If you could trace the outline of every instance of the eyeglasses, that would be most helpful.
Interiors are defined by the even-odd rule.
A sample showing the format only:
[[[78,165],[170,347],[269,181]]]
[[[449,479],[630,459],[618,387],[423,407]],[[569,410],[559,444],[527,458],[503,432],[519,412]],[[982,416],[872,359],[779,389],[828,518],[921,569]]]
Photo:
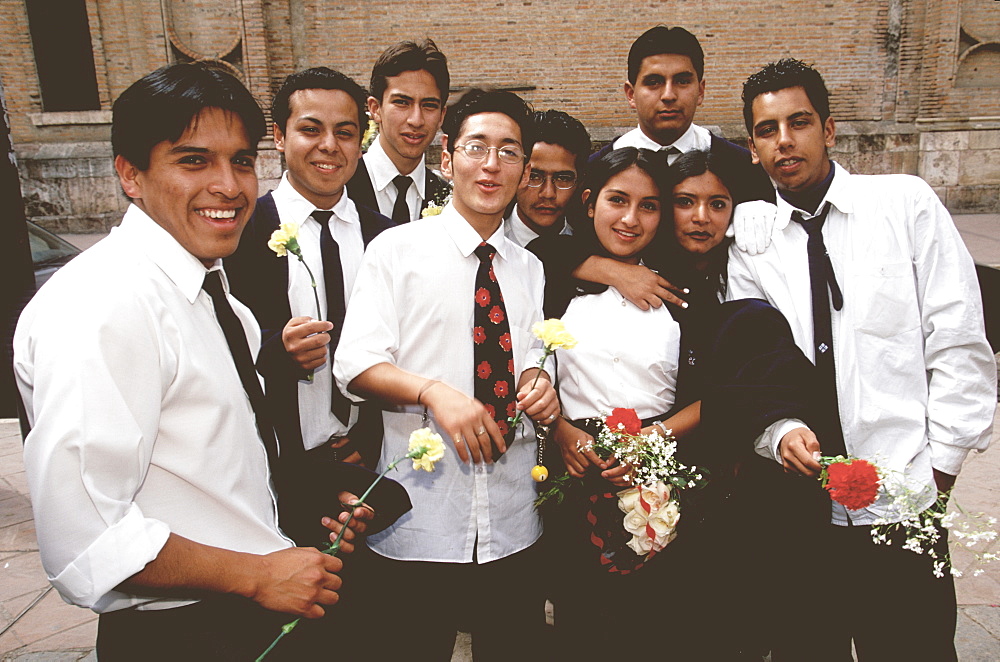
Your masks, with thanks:
[[[564,190],[573,188],[577,182],[577,178],[575,174],[563,172],[549,174],[541,171],[531,170],[529,174],[527,186],[534,188],[542,187],[549,178],[557,189]]]
[[[482,142],[478,141],[470,141],[461,145],[455,145],[456,149],[461,149],[468,157],[477,160],[482,160],[486,158],[491,150],[495,150],[500,161],[511,164],[523,163],[525,157],[521,150],[515,146],[507,145],[499,147],[489,146]]]

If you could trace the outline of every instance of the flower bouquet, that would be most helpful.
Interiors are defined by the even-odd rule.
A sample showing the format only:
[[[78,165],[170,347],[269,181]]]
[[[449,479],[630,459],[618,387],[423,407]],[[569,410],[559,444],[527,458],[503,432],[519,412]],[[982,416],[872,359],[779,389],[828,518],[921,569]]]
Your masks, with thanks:
[[[680,518],[680,491],[704,486],[707,482],[705,472],[696,467],[684,465],[676,458],[677,442],[667,431],[642,434],[642,423],[633,409],[616,408],[599,423],[599,431],[593,441],[583,446],[580,450],[594,450],[601,459],[614,458],[631,469],[626,479],[635,486],[612,494],[617,500],[617,509],[626,516],[621,520],[625,532],[631,536],[626,545],[639,557],[643,559],[661,550],[676,537],[676,528]],[[574,478],[567,473],[553,480],[552,487],[540,495],[535,503],[537,508],[553,500],[557,505],[563,501],[567,489],[583,483],[583,479]]]
[[[982,551],[982,547],[996,540],[995,518],[987,518],[981,513],[968,513],[955,503],[956,510],[948,511],[950,493],[941,493],[929,507],[922,507],[926,500],[923,491],[915,491],[902,480],[896,480],[889,472],[866,460],[841,456],[831,457],[824,456],[818,459],[823,468],[820,477],[822,486],[829,491],[831,499],[852,511],[867,508],[875,503],[880,492],[888,496],[889,510],[898,516],[891,519],[882,517],[874,521],[870,530],[874,544],[892,545],[895,540],[901,540],[902,547],[917,554],[925,554],[933,559],[932,570],[936,577],[943,577],[946,570],[958,578],[963,573],[952,566],[949,551],[942,545],[942,530],[947,528],[959,543],[973,551],[977,562],[981,564],[997,560],[997,553]],[[984,571],[978,567],[973,574],[978,575]]]

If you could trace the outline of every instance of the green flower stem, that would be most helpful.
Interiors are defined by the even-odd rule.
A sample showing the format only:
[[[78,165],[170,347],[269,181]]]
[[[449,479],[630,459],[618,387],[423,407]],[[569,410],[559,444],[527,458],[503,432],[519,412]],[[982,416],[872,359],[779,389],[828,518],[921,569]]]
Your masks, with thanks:
[[[286,246],[286,249],[290,250],[306,268],[311,280],[311,285],[313,290],[317,313],[317,320],[320,320],[320,311],[321,311],[316,280],[311,270],[308,265],[304,260],[301,249],[292,250]],[[309,381],[313,381],[313,374],[311,371],[306,378]]]
[[[547,359],[554,351],[551,347],[545,345],[543,355],[539,362],[538,370],[532,383],[531,390],[533,390],[537,384],[540,375],[543,370]],[[515,416],[510,419],[510,426],[512,430],[518,425],[523,415],[523,410],[518,410]]]
[[[390,471],[394,469],[401,461],[421,456],[427,451],[423,448],[417,448],[394,460],[381,472],[358,500],[353,504],[349,512],[347,520],[335,540],[322,552],[335,557],[339,552],[342,539],[354,515],[354,511],[357,507],[365,505],[365,501],[378,483]],[[282,626],[281,632],[262,654],[254,662],[261,662],[271,652],[284,636],[291,632],[300,621],[301,617]]]

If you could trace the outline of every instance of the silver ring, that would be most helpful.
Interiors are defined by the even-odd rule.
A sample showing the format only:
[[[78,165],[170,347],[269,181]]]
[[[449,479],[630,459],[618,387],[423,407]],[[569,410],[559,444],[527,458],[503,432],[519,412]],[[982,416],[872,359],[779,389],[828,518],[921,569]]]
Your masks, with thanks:
[[[486,430],[485,427],[481,427],[480,429],[476,431],[476,435],[479,436],[486,434]]]
[[[545,418],[546,422],[550,422],[555,420],[556,419],[556,415],[554,414],[552,415],[546,419]]]
[[[459,444],[465,443],[464,442],[464,436],[459,434],[459,435],[454,436],[453,439],[454,443]]]

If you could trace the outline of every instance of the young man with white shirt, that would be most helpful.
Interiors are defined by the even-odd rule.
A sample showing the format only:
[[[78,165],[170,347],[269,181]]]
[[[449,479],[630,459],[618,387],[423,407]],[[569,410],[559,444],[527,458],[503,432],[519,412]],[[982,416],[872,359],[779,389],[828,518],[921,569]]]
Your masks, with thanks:
[[[450,660],[457,628],[465,624],[472,632],[476,660],[534,659],[538,654],[537,637],[543,625],[543,597],[539,589],[537,541],[542,527],[533,505],[536,489],[530,474],[537,452],[530,419],[551,423],[558,414],[558,402],[548,376],[535,367],[542,346],[529,330],[542,316],[542,268],[536,258],[504,237],[503,212],[515,194],[533,145],[529,107],[512,92],[472,90],[450,109],[446,120],[442,169],[455,182],[452,203],[436,216],[386,232],[370,245],[363,262],[334,367],[338,382],[347,392],[387,403],[381,467],[405,452],[411,431],[429,425],[452,444],[433,474],[409,471],[399,477],[413,501],[413,510],[386,531],[368,539],[378,562],[371,569],[382,581],[381,599],[368,618],[395,636],[380,652],[386,657]],[[523,410],[524,422],[511,430],[508,418]]]
[[[770,64],[747,80],[743,89],[744,114],[754,160],[765,168],[778,192],[777,215],[771,247],[755,257],[732,249],[729,267],[729,298],[765,298],[788,318],[797,346],[815,363],[826,414],[812,430],[793,420],[773,425],[759,440],[757,452],[782,464],[788,470],[812,477],[819,475],[818,456],[844,454],[872,461],[889,472],[888,483],[905,481],[918,507],[925,508],[951,489],[969,450],[984,450],[990,441],[996,398],[993,355],[985,339],[980,293],[971,259],[947,211],[927,183],[908,175],[854,176],[828,158],[836,135],[826,87],[818,71],[797,60],[786,59]],[[797,591],[781,621],[789,634],[788,649],[775,651],[773,659],[851,660],[851,641],[864,658],[955,660],[954,638],[956,615],[954,584],[946,566],[944,578],[934,578],[931,558],[901,548],[901,539],[889,546],[873,544],[870,533],[876,518],[900,519],[883,494],[872,506],[852,512],[831,501],[831,522],[817,534],[811,557],[789,569],[783,581],[819,571],[835,577],[836,586]],[[879,600],[857,599],[862,590],[878,586]],[[938,551],[946,553],[946,534]]]
[[[450,187],[425,165],[425,152],[433,141],[444,117],[450,82],[446,57],[429,38],[419,43],[404,41],[391,46],[381,54],[373,67],[367,104],[369,114],[378,127],[378,135],[361,160],[356,172],[347,184],[349,196],[358,203],[379,211],[399,224],[420,219],[422,210],[431,202],[442,203],[450,191]]]
[[[252,361],[260,340],[252,314],[229,294],[221,259],[235,250],[240,233],[254,209],[256,145],[265,131],[264,116],[248,91],[231,75],[198,62],[164,67],[135,82],[114,102],[112,126],[114,165],[130,205],[119,228],[56,274],[24,309],[14,339],[14,367],[31,430],[25,439],[25,461],[43,564],[51,581],[66,601],[100,612],[97,647],[100,660],[173,659],[245,660],[259,654],[292,616],[319,617],[338,598],[340,561],[310,549],[295,548],[279,529],[268,465],[278,453]],[[305,631],[298,643],[313,641]]]
[[[360,86],[345,75],[322,66],[289,75],[271,102],[275,146],[284,156],[287,169],[276,189],[260,198],[235,253],[225,260],[234,294],[254,312],[262,332],[262,348],[257,364],[264,380],[282,451],[277,483],[282,527],[298,544],[322,544],[325,538],[317,525],[316,513],[325,508],[321,485],[310,479],[322,464],[339,461],[358,462],[364,459],[361,446],[379,434],[367,424],[371,421],[337,390],[332,373],[332,357],[366,244],[393,223],[376,212],[354,203],[345,193],[345,186],[357,167],[364,128],[366,94]],[[296,224],[305,265],[293,256],[279,259],[267,246],[271,233],[283,223]]]
[[[773,191],[763,171],[751,162],[750,155],[745,148],[714,135],[705,128],[694,123],[695,115],[704,98],[706,83],[704,76],[704,53],[696,37],[684,28],[658,25],[641,34],[630,47],[627,63],[627,79],[623,87],[628,104],[637,112],[638,125],[591,156],[591,160],[599,158],[612,149],[629,146],[663,152],[669,165],[681,154],[694,150],[715,152],[737,175],[733,180],[739,184],[731,193],[735,202],[750,200],[773,200]],[[662,305],[664,299],[683,306],[682,294],[673,292],[667,281],[643,265],[626,265],[584,252],[578,254],[575,242],[566,242],[573,248],[573,277],[616,287],[628,299],[644,310]]]

